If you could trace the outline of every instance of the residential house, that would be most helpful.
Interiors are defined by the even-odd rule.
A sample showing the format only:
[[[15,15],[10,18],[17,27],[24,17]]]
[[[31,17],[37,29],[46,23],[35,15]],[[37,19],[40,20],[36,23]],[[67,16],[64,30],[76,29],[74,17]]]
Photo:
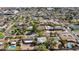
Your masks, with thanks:
[[[75,38],[71,33],[67,32],[63,31],[65,32],[62,32],[58,33],[58,37],[59,36],[61,40],[64,40],[76,42],[76,39]]]
[[[54,30],[59,30],[64,31],[65,29],[65,28],[60,26],[56,26],[55,25]]]
[[[5,49],[8,50],[18,50],[17,46],[18,48],[17,43],[19,40],[20,39],[12,39],[5,42],[9,43],[8,44],[7,48]],[[18,44],[19,44],[19,43],[18,42]]]
[[[33,28],[33,26],[29,26],[28,28],[27,26],[27,30],[32,30]]]
[[[45,26],[46,31],[47,30],[54,31],[64,31],[66,29],[64,27],[58,26],[53,27],[51,26]]]
[[[45,37],[37,37],[37,43],[42,43],[46,42],[47,38]]]
[[[54,27],[49,26],[45,26],[45,29],[48,30],[54,30]]]
[[[39,26],[38,25],[37,30],[43,30],[41,31],[45,30],[45,26]]]
[[[21,47],[21,50],[33,50],[34,48],[33,44],[33,40],[31,39],[22,39],[21,45],[20,49]]]
[[[50,31],[46,30],[45,32],[44,30],[44,34],[46,37],[50,37],[51,33]]]
[[[72,24],[68,26],[73,30],[78,29],[79,29],[79,25],[77,24]]]

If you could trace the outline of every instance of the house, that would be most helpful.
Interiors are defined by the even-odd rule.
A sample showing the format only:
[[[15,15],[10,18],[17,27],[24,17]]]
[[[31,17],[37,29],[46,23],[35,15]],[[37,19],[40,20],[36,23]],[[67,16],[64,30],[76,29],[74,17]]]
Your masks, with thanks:
[[[50,24],[60,24],[58,19],[50,19],[52,20],[48,20],[46,21]]]
[[[24,34],[28,36],[26,37],[33,37],[37,36],[37,34],[33,32],[28,32]]]
[[[13,10],[14,14],[16,14],[20,11],[17,10]]]
[[[41,19],[39,20],[40,24],[47,24],[47,22],[48,20]]]
[[[27,26],[27,30],[32,30],[33,28],[33,26],[29,26],[28,28]]]
[[[58,26],[53,27],[51,26],[45,26],[46,31],[47,30],[54,31],[60,31],[58,30],[64,31],[66,29],[64,27]]]
[[[41,26],[41,25],[37,27],[37,30],[45,30],[45,26]]]
[[[9,42],[12,44],[10,45],[16,45],[16,41]]]
[[[23,44],[29,44],[33,43],[33,39],[24,39],[22,40]]]
[[[33,40],[31,39],[23,39],[21,43],[20,42],[21,46],[20,48],[22,49],[20,50],[33,50],[34,48],[33,44]]]
[[[9,39],[5,41],[9,44],[8,45],[6,49],[7,50],[18,50],[18,44],[20,44],[16,42],[19,42],[19,39],[10,39],[12,40]]]
[[[76,42],[76,39],[75,38],[71,33],[67,32],[63,31],[65,32],[62,32],[58,33],[58,37],[59,36],[61,40],[64,40]]]
[[[6,10],[2,12],[4,13],[2,14],[7,15],[14,15],[14,13],[12,11]]]
[[[50,31],[46,30],[45,32],[44,30],[44,34],[46,37],[50,37],[51,33]]]
[[[46,20],[50,19],[49,18],[49,16],[41,16]]]
[[[8,44],[9,44],[6,49],[7,50],[15,50],[17,48],[16,41],[12,40],[13,41],[9,41]]]
[[[78,29],[79,29],[79,25],[77,24],[72,24],[68,26],[73,30]]]
[[[54,30],[60,30],[64,31],[65,29],[65,28],[60,26],[56,26],[55,25]]]
[[[38,18],[34,16],[32,16],[33,21],[34,20],[38,20]]]
[[[49,26],[45,26],[45,29],[48,30],[54,30],[54,27]]]
[[[37,37],[37,43],[42,43],[46,42],[47,38],[45,37]]]

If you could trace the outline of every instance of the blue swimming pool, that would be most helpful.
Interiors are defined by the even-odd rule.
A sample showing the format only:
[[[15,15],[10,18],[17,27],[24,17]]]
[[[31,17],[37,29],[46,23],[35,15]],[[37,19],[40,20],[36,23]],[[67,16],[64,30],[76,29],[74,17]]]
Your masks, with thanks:
[[[14,49],[17,47],[15,45],[12,45],[7,48]]]
[[[67,43],[67,47],[70,48],[74,47],[73,46],[72,43]]]

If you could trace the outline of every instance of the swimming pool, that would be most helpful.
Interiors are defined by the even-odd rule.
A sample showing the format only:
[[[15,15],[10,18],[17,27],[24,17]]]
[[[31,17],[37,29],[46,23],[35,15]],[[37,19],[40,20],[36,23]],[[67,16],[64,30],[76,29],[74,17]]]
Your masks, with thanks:
[[[69,42],[68,44],[67,42],[67,47],[70,48],[74,47],[73,46],[73,44]]]
[[[12,45],[7,48],[11,49],[15,49],[16,47],[16,45]]]

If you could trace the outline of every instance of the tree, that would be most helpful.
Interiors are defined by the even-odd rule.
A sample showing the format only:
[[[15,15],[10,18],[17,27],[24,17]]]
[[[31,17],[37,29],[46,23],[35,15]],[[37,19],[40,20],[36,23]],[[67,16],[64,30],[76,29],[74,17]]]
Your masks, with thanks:
[[[56,40],[53,38],[51,38],[45,42],[45,44],[48,49],[54,49],[54,47],[55,47],[57,43],[53,40]],[[51,48],[49,48],[49,47],[50,47]]]
[[[48,50],[44,44],[40,44],[39,46],[38,44],[35,48],[35,50],[41,51],[45,51]]]
[[[43,36],[43,31],[39,30],[37,30],[37,33],[39,37],[42,36]]]
[[[35,23],[32,19],[31,24],[33,27],[32,32],[37,32],[37,25],[38,27],[37,23]]]
[[[16,42],[16,45],[19,46],[20,46],[20,41]]]

